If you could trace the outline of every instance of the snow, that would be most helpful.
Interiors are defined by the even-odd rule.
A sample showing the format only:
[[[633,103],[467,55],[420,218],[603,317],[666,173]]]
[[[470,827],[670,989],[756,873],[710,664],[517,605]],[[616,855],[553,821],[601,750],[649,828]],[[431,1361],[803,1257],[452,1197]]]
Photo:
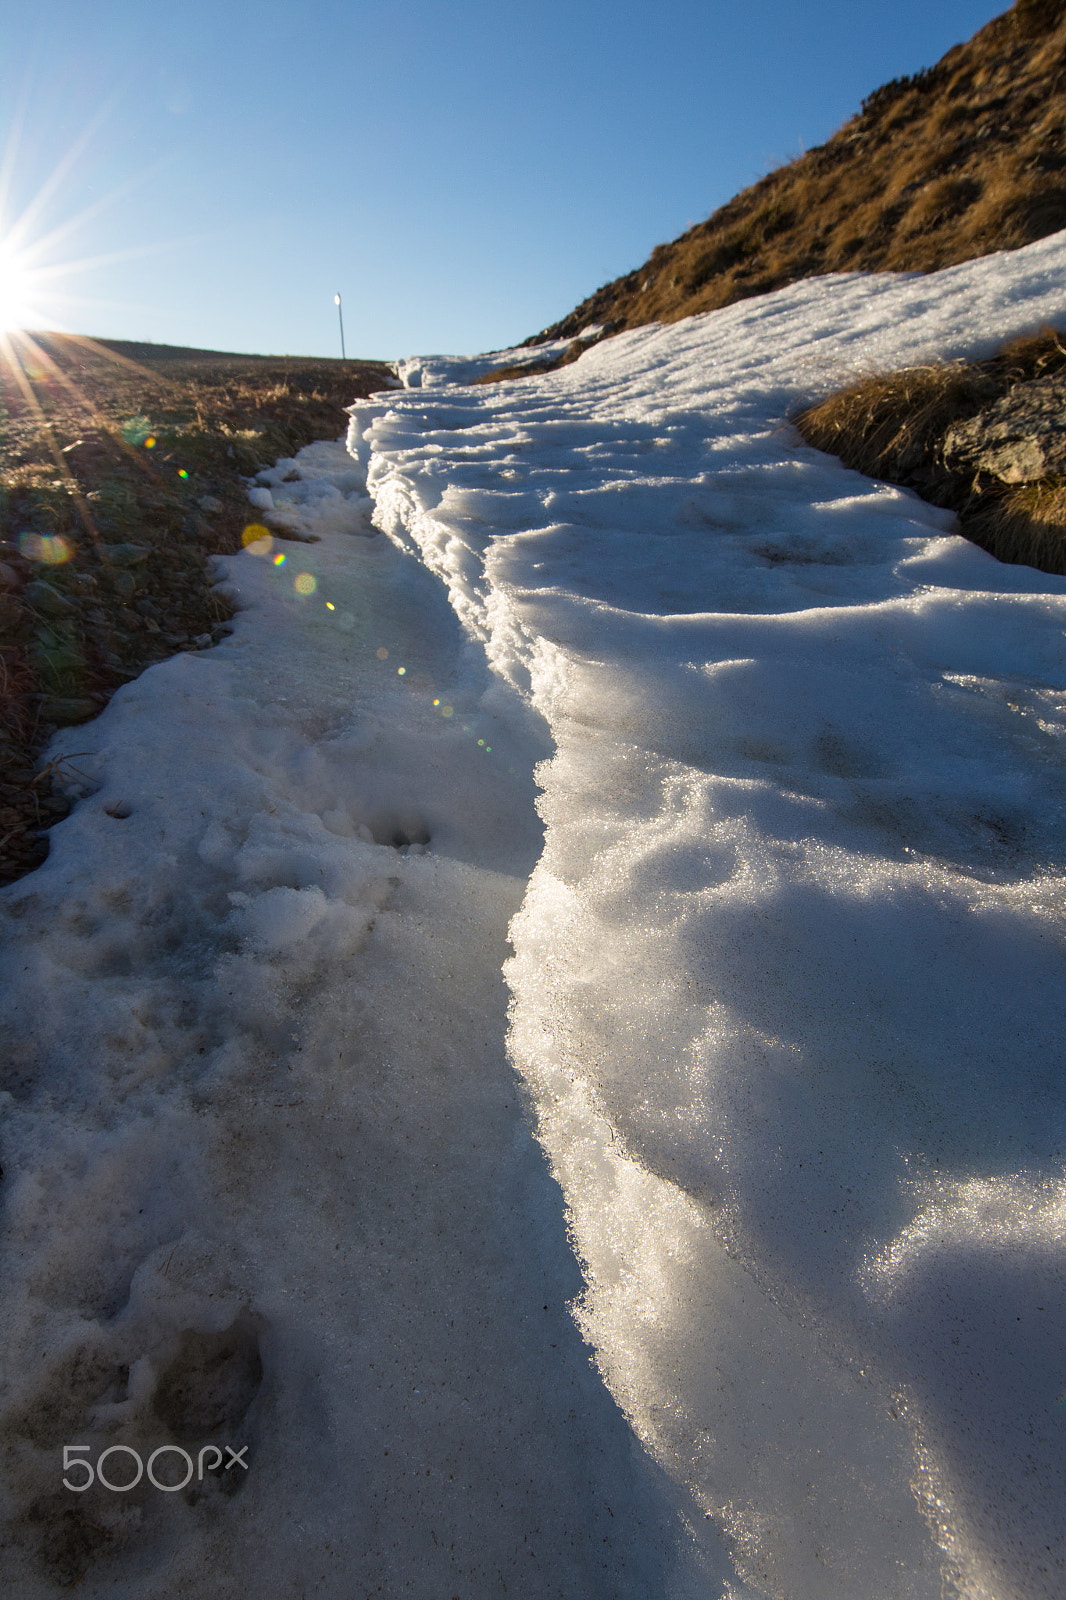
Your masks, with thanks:
[[[786,421],[792,405],[867,367],[988,352],[1005,338],[1066,314],[1066,236],[925,277],[817,279],[712,315],[607,339],[561,371],[512,385],[470,385],[502,356],[400,363],[404,387],[354,407],[348,445],[322,442],[261,476],[251,501],[278,534],[218,566],[242,610],[226,644],[156,666],[50,751],[82,796],[39,871],[0,894],[5,1005],[3,1320],[8,1562],[18,1594],[243,1595],[662,1595],[802,1600],[1044,1600],[1062,1593],[1064,1461],[1062,996],[1066,581],[998,562],[954,535],[951,517],[805,447]],[[124,1443],[148,1453],[171,1440],[249,1446],[249,1469],[187,1495],[62,1489],[62,1446]]]

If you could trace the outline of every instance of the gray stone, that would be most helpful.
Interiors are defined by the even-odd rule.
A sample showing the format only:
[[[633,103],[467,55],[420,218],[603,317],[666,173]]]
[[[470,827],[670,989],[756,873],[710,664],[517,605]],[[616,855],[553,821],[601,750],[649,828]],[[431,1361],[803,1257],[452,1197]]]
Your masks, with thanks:
[[[149,548],[130,543],[118,543],[101,545],[101,555],[115,567],[125,568],[145,562],[151,553]]]
[[[73,615],[77,609],[75,602],[43,580],[33,580],[25,585],[23,596],[36,612],[50,617],[63,617]]]
[[[968,421],[951,425],[944,437],[944,462],[950,471],[968,473],[984,472],[1008,484],[1032,482],[1052,475],[1066,474],[1066,374],[1058,373],[1047,377],[1019,383],[1006,395]]]
[[[61,696],[44,696],[41,703],[42,714],[48,722],[60,725],[67,725],[85,721],[99,714],[100,706],[93,698],[78,696],[65,697]]]

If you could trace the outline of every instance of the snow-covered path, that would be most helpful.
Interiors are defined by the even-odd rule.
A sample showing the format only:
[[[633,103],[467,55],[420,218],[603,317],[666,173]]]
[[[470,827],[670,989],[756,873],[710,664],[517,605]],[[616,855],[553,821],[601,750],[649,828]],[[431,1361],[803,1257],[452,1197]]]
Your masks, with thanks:
[[[86,792],[41,871],[0,896],[6,926],[5,1323],[9,1547],[24,1594],[50,1596],[64,1578],[98,1594],[671,1595],[822,1600],[1051,1600],[1062,1592],[1066,1492],[1061,1041],[1066,847],[1066,581],[1004,566],[950,534],[949,517],[804,448],[783,422],[790,405],[857,365],[979,353],[1066,310],[1066,240],[922,278],[822,280],[675,326],[618,336],[556,374],[496,389],[463,386],[477,363],[404,362],[407,389],[354,408],[349,449],[321,444],[267,475],[253,498],[321,542],[249,552],[225,564],[245,608],[229,644],[152,669],[76,739]],[[194,1496],[60,1487],[62,1445],[153,1447],[251,1442],[251,1468]]]
[[[286,567],[248,557],[233,564],[243,612],[233,640],[208,655],[179,657],[121,692],[108,716],[77,734],[77,766],[103,785],[76,811],[44,870],[9,894],[4,908],[18,937],[6,949],[8,1069],[6,1286],[8,1571],[19,1595],[52,1594],[82,1571],[81,1590],[147,1596],[619,1594],[664,1593],[678,1544],[643,1460],[564,1307],[581,1285],[563,1228],[561,1196],[547,1173],[506,1054],[505,938],[541,844],[530,774],[544,735],[517,706],[509,730],[478,705],[489,684],[436,583],[371,532],[343,445],[318,445],[300,458],[316,545],[289,545]],[[251,1443],[249,1476],[231,1502],[209,1493],[193,1506],[143,1484],[129,1498],[94,1485],[83,1502],[61,1485],[63,1444],[89,1444],[91,1461],[115,1438],[149,1452],[172,1437],[187,1446]],[[316,579],[313,601],[295,591],[293,568]],[[109,1470],[116,1483],[133,1475],[128,1455]]]

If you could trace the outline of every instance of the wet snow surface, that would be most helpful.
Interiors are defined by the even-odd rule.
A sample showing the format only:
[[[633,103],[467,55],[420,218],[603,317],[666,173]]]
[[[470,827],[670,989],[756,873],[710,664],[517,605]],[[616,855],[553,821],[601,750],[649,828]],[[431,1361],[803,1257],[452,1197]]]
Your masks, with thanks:
[[[254,504],[315,543],[275,542],[219,564],[243,610],[227,644],[155,667],[53,747],[81,799],[39,871],[3,893],[5,1573],[19,1595],[356,1596],[773,1596],[785,1600],[1047,1600],[1064,1592],[1063,930],[1066,581],[998,563],[952,534],[950,517],[805,447],[784,421],[790,406],[864,366],[987,353],[1007,336],[1066,315],[1066,240],[923,277],[818,280],[700,319],[617,337],[550,377],[481,388],[463,382],[498,360],[403,362],[405,388],[354,408],[349,445],[321,443],[261,477]],[[76,1445],[117,1484],[166,1444],[247,1448],[246,1461],[178,1491],[63,1488],[63,1446]],[[185,1470],[173,1452],[154,1471],[171,1483]]]

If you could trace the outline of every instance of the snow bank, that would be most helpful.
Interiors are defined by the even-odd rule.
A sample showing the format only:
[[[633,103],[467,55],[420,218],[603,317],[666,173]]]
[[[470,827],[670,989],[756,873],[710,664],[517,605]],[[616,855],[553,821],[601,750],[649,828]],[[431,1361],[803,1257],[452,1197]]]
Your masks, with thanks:
[[[472,383],[489,372],[502,367],[542,363],[563,355],[570,347],[572,340],[547,340],[536,346],[519,346],[475,356],[422,355],[403,358],[394,363],[400,386],[408,389],[437,388],[443,386]],[[599,326],[590,325],[577,336],[581,340],[592,340],[603,331]]]
[[[1001,340],[1066,314],[1066,241],[1061,237],[927,277],[815,280],[717,314],[614,338],[562,372],[490,392],[446,389],[353,410],[351,446],[367,463],[376,524],[443,579],[457,614],[497,670],[549,723],[555,753],[538,768],[546,842],[513,928],[511,1051],[535,1097],[541,1135],[566,1196],[587,1286],[577,1313],[611,1389],[663,1468],[730,1537],[741,1573],[757,1592],[797,1599],[940,1595],[942,1577],[964,1595],[999,1600],[1060,1594],[1064,1567],[1063,1250],[1062,956],[1066,581],[999,563],[952,534],[951,517],[805,447],[785,421],[790,406],[866,367],[989,353]]]

